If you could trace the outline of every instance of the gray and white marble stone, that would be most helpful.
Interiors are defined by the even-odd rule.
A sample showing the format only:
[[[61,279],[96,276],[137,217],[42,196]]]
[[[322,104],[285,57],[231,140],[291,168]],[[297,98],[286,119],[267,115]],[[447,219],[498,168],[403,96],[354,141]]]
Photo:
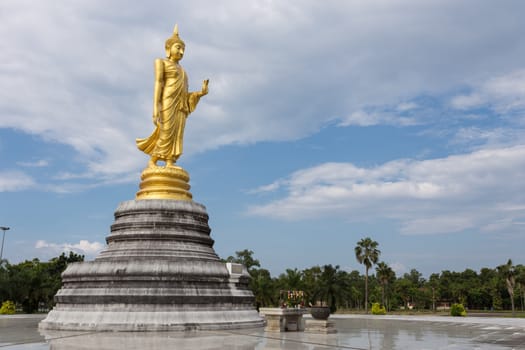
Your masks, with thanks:
[[[185,201],[152,199],[148,200],[134,200],[121,203],[115,213],[115,220],[111,228],[111,233],[106,239],[108,246],[94,261],[70,264],[62,276],[63,285],[55,297],[56,306],[39,325],[40,329],[71,330],[147,331],[235,329],[263,326],[264,322],[255,309],[253,293],[248,289],[249,275],[242,265],[227,268],[214,251],[208,223],[208,215],[204,206],[192,201]]]

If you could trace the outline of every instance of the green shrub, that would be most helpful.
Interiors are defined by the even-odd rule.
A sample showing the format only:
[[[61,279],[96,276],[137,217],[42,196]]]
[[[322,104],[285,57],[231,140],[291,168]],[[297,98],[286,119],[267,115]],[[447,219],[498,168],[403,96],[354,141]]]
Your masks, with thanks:
[[[463,305],[461,304],[452,304],[451,308],[450,309],[451,316],[461,316],[463,317],[467,315],[466,311]]]
[[[384,306],[380,306],[380,304],[378,303],[373,303],[372,306],[371,311],[373,315],[386,315],[386,309]]]
[[[15,304],[11,301],[7,300],[2,305],[0,309],[0,314],[5,314],[10,315],[15,314],[16,310],[16,308]]]

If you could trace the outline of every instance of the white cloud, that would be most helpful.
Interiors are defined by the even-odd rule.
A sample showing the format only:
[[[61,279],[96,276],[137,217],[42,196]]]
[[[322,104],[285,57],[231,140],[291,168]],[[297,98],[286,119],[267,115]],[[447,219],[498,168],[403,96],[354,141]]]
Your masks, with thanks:
[[[397,277],[401,277],[404,273],[408,272],[408,270],[406,266],[402,263],[398,262],[393,262],[395,263],[388,264],[391,268],[396,274]]]
[[[253,190],[248,191],[247,193],[252,194],[262,193],[269,192],[273,192],[277,190],[278,190],[281,185],[278,181],[268,185],[262,186]]]
[[[77,243],[50,243],[43,240],[38,240],[35,245],[35,248],[49,251],[53,254],[57,255],[63,252],[67,252],[72,251],[78,254],[85,255],[89,257],[93,257],[97,255],[103,248],[104,250],[105,245],[99,242],[90,242],[86,240],[81,240]]]
[[[470,144],[473,148],[502,147],[519,144],[525,137],[525,130],[518,128],[503,127],[491,128],[482,128],[473,126],[471,127],[466,127],[458,129],[451,140],[451,144]]]
[[[292,2],[263,2],[256,5],[246,1],[208,2],[159,1],[155,6],[138,2],[128,6],[94,0],[55,4],[19,0],[1,2],[0,87],[2,91],[0,127],[17,129],[50,142],[57,142],[71,146],[86,169],[79,169],[79,173],[89,173],[92,178],[117,179],[123,174],[139,170],[148,158],[137,154],[133,139],[147,136],[151,131],[151,107],[154,58],[163,56],[163,44],[174,23],[173,13],[185,13],[179,21],[180,34],[187,44],[186,56],[182,63],[188,72],[192,89],[198,89],[203,78],[210,78],[210,92],[189,120],[186,136],[185,156],[226,145],[301,138],[316,132],[336,115],[348,116],[341,125],[412,125],[417,121],[411,117],[362,112],[388,106],[398,112],[410,111],[416,106],[399,101],[409,101],[421,94],[434,95],[448,92],[467,81],[481,81],[522,68],[525,49],[519,3],[494,6],[491,2],[477,4],[473,15],[471,3],[448,0],[424,2],[375,0],[366,2],[306,1],[299,6]],[[506,99],[505,106],[521,105],[520,92],[523,87],[519,76],[515,79],[493,80],[486,86],[486,93]],[[458,97],[455,102],[458,107],[476,104],[466,101]],[[27,23],[38,23],[38,31]]]
[[[484,88],[485,91],[488,96],[493,98],[496,102],[496,106],[499,111],[505,112],[511,110],[525,108],[525,68],[511,73],[488,81]]]
[[[35,184],[34,180],[28,175],[22,172],[18,171],[0,171],[0,192],[13,192],[25,190],[33,188]]]
[[[359,110],[342,119],[339,125],[342,126],[350,126],[352,125],[366,127],[366,126],[383,125],[405,126],[416,125],[420,123],[415,118],[397,115],[392,112],[373,112],[369,113]],[[407,107],[409,108],[402,111],[408,111],[416,107]]]
[[[493,230],[499,221],[503,224],[498,227],[515,232],[517,226],[511,223],[522,222],[525,217],[525,209],[511,210],[507,208],[523,208],[525,204],[525,183],[522,178],[525,168],[525,145],[511,147],[479,150],[468,154],[455,155],[439,159],[421,160],[398,160],[385,163],[376,167],[364,168],[348,163],[328,163],[295,172],[286,179],[277,180],[273,185],[286,193],[284,198],[250,208],[249,214],[291,220],[336,217],[350,221],[371,221],[381,219],[394,219],[400,223],[400,232],[406,234],[432,234],[461,232],[465,230]]]
[[[34,162],[21,162],[23,161],[17,162],[17,165],[19,165],[23,167],[33,167],[38,168],[45,167],[49,166],[49,162],[46,160],[42,159]]]
[[[484,106],[488,106],[496,111],[500,113],[506,113],[517,110],[525,110],[525,69],[520,69],[504,75],[489,79],[473,89],[475,90],[469,94],[455,96],[451,101],[451,105],[455,108],[466,110]]]
[[[348,126],[352,125],[363,126],[371,126],[376,125],[380,123],[382,118],[374,113],[367,113],[363,111],[358,111],[351,113],[348,117],[343,119],[340,124],[342,126]]]
[[[474,93],[467,95],[461,95],[454,97],[451,101],[451,105],[455,108],[464,110],[478,107],[482,105],[486,102],[483,97],[478,94]]]
[[[416,103],[412,102],[406,102],[398,105],[396,109],[400,112],[404,112],[416,109],[418,106]]]

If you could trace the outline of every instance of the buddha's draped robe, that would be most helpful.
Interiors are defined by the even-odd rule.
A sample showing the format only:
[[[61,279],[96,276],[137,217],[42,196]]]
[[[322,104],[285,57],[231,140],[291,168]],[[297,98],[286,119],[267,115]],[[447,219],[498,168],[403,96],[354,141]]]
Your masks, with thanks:
[[[182,154],[183,148],[183,138],[186,119],[191,112],[195,109],[200,98],[196,92],[188,93],[188,87],[187,76],[184,70],[179,64],[163,58],[163,84],[159,111],[160,117],[160,121],[153,132],[148,138],[135,140],[139,149],[153,157],[163,160],[171,160],[175,161]]]

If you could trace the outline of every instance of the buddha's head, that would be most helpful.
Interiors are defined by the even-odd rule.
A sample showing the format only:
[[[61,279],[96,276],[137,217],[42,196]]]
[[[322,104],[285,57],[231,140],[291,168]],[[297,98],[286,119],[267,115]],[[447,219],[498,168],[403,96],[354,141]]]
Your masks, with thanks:
[[[171,37],[166,40],[165,45],[166,57],[171,58],[177,61],[183,58],[185,47],[185,43],[180,38],[178,34],[178,25],[175,25],[173,33]]]

